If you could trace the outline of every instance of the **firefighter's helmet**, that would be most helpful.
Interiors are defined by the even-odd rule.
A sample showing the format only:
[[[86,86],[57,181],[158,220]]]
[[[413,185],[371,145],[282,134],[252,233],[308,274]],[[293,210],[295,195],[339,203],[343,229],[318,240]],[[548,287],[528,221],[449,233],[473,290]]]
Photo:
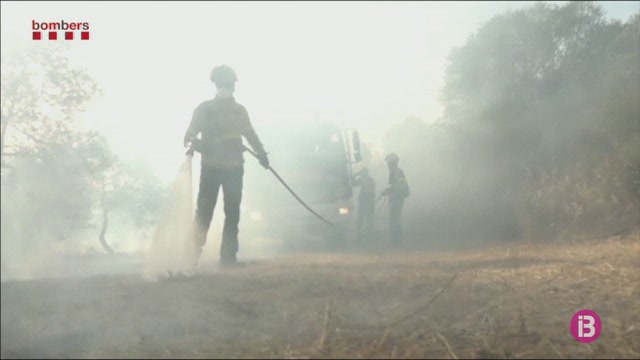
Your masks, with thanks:
[[[213,68],[210,75],[210,79],[213,83],[220,84],[229,84],[238,81],[237,76],[234,70],[230,66],[226,65],[221,65]]]
[[[397,163],[399,162],[399,158],[397,154],[395,153],[390,153],[385,157],[385,161],[393,163]]]

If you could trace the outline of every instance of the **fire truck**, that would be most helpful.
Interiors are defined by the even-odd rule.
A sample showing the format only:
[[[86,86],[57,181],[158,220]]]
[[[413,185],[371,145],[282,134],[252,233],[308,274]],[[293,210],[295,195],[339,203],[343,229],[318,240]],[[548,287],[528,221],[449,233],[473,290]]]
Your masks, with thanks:
[[[341,246],[353,232],[355,207],[353,193],[353,174],[362,164],[361,144],[358,132],[354,129],[345,129],[332,122],[308,122],[304,123],[284,123],[261,126],[256,126],[256,130],[268,153],[271,166],[287,184],[310,208],[333,224],[328,224],[317,217],[295,199],[273,174],[261,167],[256,160],[246,155],[245,171],[240,230],[242,239],[252,241],[257,237],[279,241],[286,246],[296,246],[311,241],[320,239],[318,243],[331,246]]]

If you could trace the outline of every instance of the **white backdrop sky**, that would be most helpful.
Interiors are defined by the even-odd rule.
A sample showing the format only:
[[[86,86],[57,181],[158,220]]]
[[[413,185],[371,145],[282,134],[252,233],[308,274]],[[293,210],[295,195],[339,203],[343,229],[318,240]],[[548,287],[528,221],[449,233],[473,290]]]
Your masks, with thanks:
[[[69,42],[74,60],[88,68],[105,93],[79,116],[85,123],[104,132],[108,136],[115,151],[122,156],[145,160],[165,180],[173,179],[183,158],[182,137],[193,110],[202,101],[212,97],[214,90],[207,76],[213,66],[225,63],[235,68],[239,77],[236,99],[246,106],[257,130],[273,121],[327,119],[358,129],[365,141],[378,143],[389,126],[413,114],[429,122],[442,116],[442,107],[438,100],[448,53],[452,47],[459,46],[484,22],[500,12],[530,6],[533,2],[508,1],[492,2],[153,2],[75,2],[1,2],[2,50],[32,42],[31,33],[32,19],[40,22],[61,21],[90,23],[91,40]],[[640,1],[626,2],[600,2],[608,17],[624,21],[640,9]]]

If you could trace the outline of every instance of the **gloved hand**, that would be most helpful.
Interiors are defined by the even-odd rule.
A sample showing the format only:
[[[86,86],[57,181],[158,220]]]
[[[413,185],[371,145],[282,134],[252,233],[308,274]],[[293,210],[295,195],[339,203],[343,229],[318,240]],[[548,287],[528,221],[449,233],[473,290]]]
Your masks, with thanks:
[[[183,141],[184,145],[185,148],[190,146],[190,143],[194,140],[188,137],[186,135]]]
[[[188,146],[189,148],[185,154],[186,155],[193,155],[195,151],[202,152],[201,145],[201,140],[197,138],[193,138],[195,139],[186,140],[185,138],[185,146]]]
[[[258,156],[258,158],[260,165],[264,167],[265,169],[269,169],[270,165],[268,158],[266,153],[259,153]]]

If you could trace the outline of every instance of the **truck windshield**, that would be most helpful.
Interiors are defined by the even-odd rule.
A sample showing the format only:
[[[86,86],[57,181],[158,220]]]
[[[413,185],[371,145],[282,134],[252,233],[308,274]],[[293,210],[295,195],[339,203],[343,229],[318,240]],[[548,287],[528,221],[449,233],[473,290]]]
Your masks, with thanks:
[[[331,203],[351,196],[348,165],[348,154],[346,145],[343,140],[340,128],[332,124],[300,124],[284,126],[273,126],[262,129],[255,129],[269,154],[269,158],[272,166],[294,191],[305,201],[311,203]],[[256,201],[263,205],[286,204],[291,204],[296,201],[277,180],[271,175],[264,174],[264,168],[261,175],[254,175],[245,177],[245,190],[247,200]],[[247,171],[261,173],[251,168],[258,166],[255,161],[247,161]]]

